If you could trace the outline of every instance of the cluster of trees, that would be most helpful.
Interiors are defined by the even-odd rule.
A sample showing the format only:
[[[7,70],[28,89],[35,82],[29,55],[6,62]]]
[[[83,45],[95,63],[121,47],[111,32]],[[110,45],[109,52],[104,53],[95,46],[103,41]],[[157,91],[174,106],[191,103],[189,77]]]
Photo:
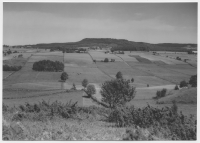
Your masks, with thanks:
[[[3,65],[3,71],[18,71],[23,67],[21,66],[15,66]]]
[[[181,60],[181,58],[180,57],[176,57],[176,60]]]
[[[4,56],[12,54],[12,51],[10,49],[7,51],[3,51]]]
[[[64,67],[64,64],[61,62],[57,61],[53,62],[55,61],[46,60],[42,60],[42,61],[35,62],[33,65],[33,68],[32,69],[36,71],[53,71],[57,72],[59,71],[63,71]]]
[[[161,90],[156,92],[156,96],[152,98],[154,99],[158,99],[166,96],[167,91],[168,90],[164,88]]]
[[[197,87],[197,75],[193,75],[192,77],[191,75],[189,82],[187,82],[184,80],[180,82],[180,83],[178,88],[178,85],[175,86],[174,90],[179,90],[179,88],[180,86],[180,88],[187,87],[188,87],[188,83],[189,84],[193,87]]]

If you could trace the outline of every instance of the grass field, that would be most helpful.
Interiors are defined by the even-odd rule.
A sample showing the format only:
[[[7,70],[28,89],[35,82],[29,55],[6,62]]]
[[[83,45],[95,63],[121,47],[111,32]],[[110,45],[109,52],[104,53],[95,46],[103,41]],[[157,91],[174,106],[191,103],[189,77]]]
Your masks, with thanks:
[[[68,74],[69,75],[69,79],[66,81],[69,82],[77,84],[81,84],[81,83],[85,78],[88,79],[89,82],[96,83],[101,83],[107,80],[112,79],[110,77],[106,75],[97,68],[93,68],[81,67],[71,67],[65,66],[65,70]]]
[[[96,67],[95,62],[94,64],[91,58],[88,53],[65,53],[65,60],[64,62],[66,67]]]
[[[47,55],[44,56],[40,55],[42,56],[34,55],[32,56],[31,57],[28,61],[29,63],[33,63],[41,60],[45,60],[58,61],[63,62],[63,56],[59,56]]]
[[[104,54],[106,53],[102,52],[97,51],[99,52],[95,51],[90,51],[89,53],[92,57],[94,60],[100,61],[105,59],[106,58],[110,59],[108,60],[115,59],[115,61],[122,61],[122,59],[118,57],[113,54],[108,54],[110,53]]]
[[[31,96],[30,98],[26,98],[10,99],[3,99],[5,104],[9,105],[10,106],[18,106],[18,105],[26,103],[26,102],[32,104],[40,102],[42,102],[42,100],[46,101],[51,103],[57,100],[58,101],[64,103],[70,102],[71,99],[72,103],[78,102],[79,107],[80,106],[83,106],[83,99],[82,97],[83,93],[82,91],[72,92],[67,93],[62,90],[58,91],[58,90],[55,91],[49,91],[29,92],[31,91],[25,92],[16,92],[14,96],[14,97],[24,97]],[[13,97],[13,92],[5,92],[5,97],[7,96],[9,98]],[[60,92],[62,93],[59,93]],[[22,95],[23,93],[23,96]]]

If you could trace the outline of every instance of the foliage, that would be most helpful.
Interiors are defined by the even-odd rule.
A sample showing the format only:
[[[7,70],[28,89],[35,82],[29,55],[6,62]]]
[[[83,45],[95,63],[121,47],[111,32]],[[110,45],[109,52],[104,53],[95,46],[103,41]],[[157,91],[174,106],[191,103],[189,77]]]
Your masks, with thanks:
[[[73,82],[72,90],[77,90],[76,87],[76,86]]]
[[[15,66],[3,65],[3,71],[18,71],[23,67],[21,66]]]
[[[42,60],[42,61],[35,62],[33,65],[33,68],[32,69],[36,71],[54,71],[58,72],[59,71],[63,71],[64,69],[64,64],[61,62],[57,61],[53,62],[55,61],[46,60]]]
[[[109,62],[108,58],[106,58],[105,57],[104,62]]]
[[[116,74],[116,78],[119,79],[123,79],[122,73],[120,71]]]
[[[61,80],[66,81],[68,78],[68,74],[65,72],[64,71],[61,75]]]
[[[134,128],[137,126],[140,128],[146,129],[147,128],[152,129],[152,133],[159,132],[160,132],[166,135],[170,140],[175,140],[173,139],[180,140],[196,140],[196,122],[193,118],[192,116],[189,118],[181,113],[179,114],[173,111],[177,111],[177,108],[175,108],[175,103],[172,108],[166,107],[160,109],[148,106],[144,108],[138,108],[130,107],[116,108],[110,113],[108,117],[108,121],[113,122],[115,122],[118,127],[130,127]],[[131,136],[134,134],[130,135],[129,134],[129,138],[125,140],[140,140],[141,136],[142,135],[135,135],[135,137]],[[145,140],[147,139],[142,139]]]
[[[194,75],[190,77],[189,83],[190,85],[191,83],[192,87],[197,87],[197,75]]]
[[[88,80],[86,79],[85,78],[82,82],[82,86],[85,88],[86,88],[88,84]]]
[[[134,78],[132,78],[131,80],[132,84],[134,82]]]
[[[187,82],[184,80],[180,82],[180,87],[182,88],[183,87],[187,87]]]
[[[96,90],[94,85],[89,84],[87,87],[86,92],[88,95],[90,97],[96,93]]]
[[[178,85],[176,85],[174,89],[175,90],[179,90]]]
[[[162,90],[156,92],[156,97],[153,97],[153,99],[158,99],[166,96],[167,89],[163,88]]]
[[[135,88],[131,87],[128,82],[128,81],[121,79],[114,79],[116,80],[106,81],[106,82],[102,84],[101,90],[100,92],[102,96],[102,98],[101,102],[105,103],[110,108],[114,108],[119,105],[124,105],[128,102],[132,100],[135,96],[135,92],[136,94]]]

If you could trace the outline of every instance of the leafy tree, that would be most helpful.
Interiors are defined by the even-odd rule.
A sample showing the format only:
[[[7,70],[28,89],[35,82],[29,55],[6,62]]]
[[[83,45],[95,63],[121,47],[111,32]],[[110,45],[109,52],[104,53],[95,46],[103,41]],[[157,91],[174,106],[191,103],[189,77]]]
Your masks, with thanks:
[[[86,92],[89,97],[90,97],[96,93],[96,90],[94,85],[89,84],[87,87]]]
[[[193,87],[197,87],[197,75],[193,75],[193,77],[192,75],[189,81],[189,84],[193,85],[191,86]]]
[[[73,83],[72,89],[75,90],[76,90],[76,85]]]
[[[176,85],[174,89],[175,90],[179,90],[178,85]]]
[[[88,84],[88,80],[86,79],[85,78],[82,82],[82,86],[85,88],[86,88]]]
[[[116,78],[119,79],[123,79],[122,73],[120,71],[116,74]]]
[[[132,78],[131,80],[132,84],[134,82],[134,78]]]
[[[156,97],[153,97],[153,99],[158,99],[162,97],[165,97],[166,95],[167,89],[163,88],[161,91],[157,91],[156,93]]]
[[[135,92],[135,88],[134,88],[129,85],[127,80],[121,79],[120,80],[116,79],[115,80],[107,81],[106,82],[102,84],[101,90],[100,92],[102,96],[102,98],[101,102],[105,105],[110,108],[114,108],[119,105],[124,105],[128,102],[132,100],[135,96],[136,90]]]
[[[106,58],[105,57],[104,62],[109,62],[108,58]]]
[[[66,81],[68,78],[68,74],[65,72],[64,71],[61,75],[61,80]]]
[[[187,82],[184,80],[180,82],[180,87],[182,88],[183,87],[187,87]]]

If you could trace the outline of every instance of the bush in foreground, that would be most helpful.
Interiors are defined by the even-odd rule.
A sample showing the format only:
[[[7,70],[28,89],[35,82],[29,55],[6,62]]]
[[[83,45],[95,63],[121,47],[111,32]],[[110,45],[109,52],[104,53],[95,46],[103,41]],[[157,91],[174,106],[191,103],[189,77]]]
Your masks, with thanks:
[[[63,123],[63,127],[65,127],[67,122],[71,119],[74,121],[76,120],[81,123],[78,125],[85,123],[79,121],[87,121],[95,123],[98,123],[94,121],[101,120],[101,121],[106,120],[111,123],[115,123],[115,126],[127,128],[127,130],[124,136],[121,140],[196,140],[196,120],[194,120],[193,115],[189,117],[177,112],[177,107],[175,102],[172,107],[164,107],[160,109],[149,106],[143,108],[125,107],[118,107],[111,110],[106,108],[102,108],[94,106],[88,107],[78,107],[77,103],[73,103],[69,102],[65,104],[56,101],[52,103],[50,103],[43,101],[36,104],[31,104],[27,103],[18,107],[14,107],[12,108],[3,104],[3,140],[41,140],[41,138],[52,140],[58,140],[58,138],[51,136],[53,135],[58,136],[62,134],[74,133],[75,132],[81,134],[84,132],[80,132],[81,126],[77,126],[75,130],[68,131],[71,128],[67,127],[64,131],[62,127],[57,130],[52,126],[55,124],[62,121]],[[32,134],[35,133],[41,128],[35,128],[31,134],[26,130],[31,130],[33,126],[35,126],[38,124],[45,127],[47,132],[51,132],[50,138],[44,138],[44,134],[39,134],[39,139]],[[12,124],[14,124],[20,127],[19,132],[12,134],[13,126],[15,130],[15,126],[9,125],[10,120]],[[27,128],[23,126],[23,123],[27,123],[29,122],[33,124]],[[69,140],[69,138],[64,138],[61,136],[63,140]],[[105,127],[104,132],[109,128]],[[69,136],[72,138],[74,136]]]

